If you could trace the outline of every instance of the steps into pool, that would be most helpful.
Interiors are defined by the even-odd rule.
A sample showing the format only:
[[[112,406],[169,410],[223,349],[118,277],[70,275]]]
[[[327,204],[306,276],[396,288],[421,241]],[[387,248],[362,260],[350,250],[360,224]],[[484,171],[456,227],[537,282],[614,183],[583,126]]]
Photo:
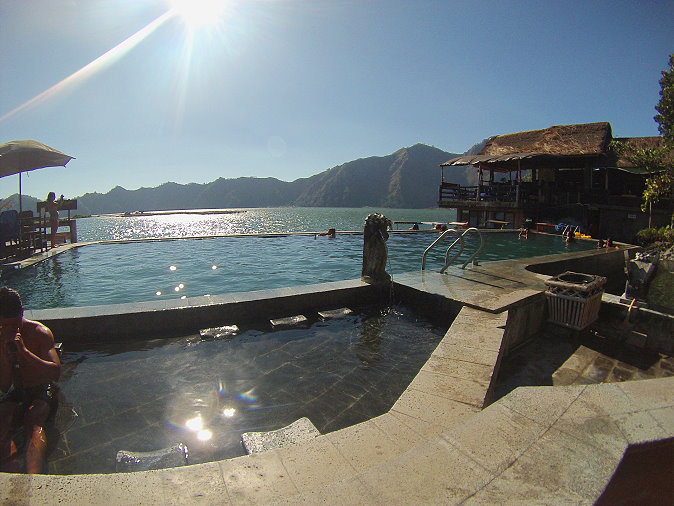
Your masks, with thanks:
[[[309,319],[303,315],[295,315],[287,317],[269,320],[270,323],[273,329],[292,327],[307,323]]]
[[[264,432],[246,432],[241,435],[241,442],[247,454],[258,453],[273,449],[277,449],[283,447],[307,442],[321,435],[319,431],[307,417],[302,417],[289,425],[276,430]]]
[[[320,311],[317,313],[322,320],[326,320],[343,316],[350,315],[354,313],[351,309],[345,307],[339,309]]]

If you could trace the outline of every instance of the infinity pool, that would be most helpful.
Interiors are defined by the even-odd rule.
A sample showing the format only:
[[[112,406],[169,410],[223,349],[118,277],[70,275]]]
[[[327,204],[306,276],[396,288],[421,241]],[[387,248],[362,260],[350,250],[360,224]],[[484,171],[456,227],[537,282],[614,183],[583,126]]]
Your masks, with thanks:
[[[307,313],[311,323],[302,328],[272,331],[264,324],[242,328],[240,334],[232,338],[206,341],[195,335],[166,339],[143,339],[110,343],[91,342],[68,342],[63,357],[64,368],[60,382],[61,402],[50,439],[49,472],[57,474],[103,473],[115,472],[117,451],[152,452],[181,442],[188,445],[190,464],[234,457],[244,454],[240,440],[242,432],[276,430],[306,415],[323,434],[375,417],[389,410],[430,355],[448,327],[449,322],[431,322],[402,307],[371,306],[354,310],[354,314],[326,321]]]
[[[38,309],[113,304],[210,295],[302,285],[357,278],[361,275],[363,236],[342,234],[333,239],[311,235],[291,235],[279,237],[227,237],[87,245],[69,250],[28,268],[11,272],[5,276],[4,283],[20,292],[28,309]],[[519,240],[516,233],[484,233],[486,247],[480,257],[481,261],[532,257],[593,248],[595,243],[580,241],[567,246],[560,237],[531,234],[530,240]],[[430,233],[417,234],[392,234],[388,242],[389,264],[387,271],[393,275],[420,269],[423,250],[438,236]],[[445,247],[433,250],[427,260],[427,268],[437,270],[443,265],[444,251],[451,241],[447,240]],[[468,239],[466,251],[474,252],[476,239]]]

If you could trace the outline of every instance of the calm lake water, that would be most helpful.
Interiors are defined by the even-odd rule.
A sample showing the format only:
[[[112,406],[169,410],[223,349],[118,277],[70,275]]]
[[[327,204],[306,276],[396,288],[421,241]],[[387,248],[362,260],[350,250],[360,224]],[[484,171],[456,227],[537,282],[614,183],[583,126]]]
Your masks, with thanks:
[[[304,232],[318,232],[333,228],[339,231],[362,231],[365,219],[371,212],[380,212],[393,221],[446,222],[455,221],[456,214],[453,210],[436,208],[426,209],[348,208],[263,208],[233,209],[229,214],[174,214],[143,216],[97,216],[77,220],[78,241],[116,240],[121,239],[198,236],[237,234]]]

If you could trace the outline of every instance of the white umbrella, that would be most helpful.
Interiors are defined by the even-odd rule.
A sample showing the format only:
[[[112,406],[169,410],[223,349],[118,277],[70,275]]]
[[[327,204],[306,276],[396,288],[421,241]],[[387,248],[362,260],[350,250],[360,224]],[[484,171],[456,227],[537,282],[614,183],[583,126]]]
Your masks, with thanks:
[[[47,167],[60,166],[65,166],[73,157],[65,154],[55,149],[34,140],[15,140],[0,145],[0,177],[3,177],[19,173],[19,212],[22,212],[22,200],[21,173]]]

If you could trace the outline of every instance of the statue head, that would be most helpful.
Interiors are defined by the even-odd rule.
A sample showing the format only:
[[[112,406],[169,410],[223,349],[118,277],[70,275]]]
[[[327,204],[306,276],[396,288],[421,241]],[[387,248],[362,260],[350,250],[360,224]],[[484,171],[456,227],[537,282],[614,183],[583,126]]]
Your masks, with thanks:
[[[385,215],[378,213],[372,213],[366,217],[364,229],[364,239],[366,240],[371,237],[379,235],[385,242],[389,237],[387,230],[392,226],[392,222]]]

